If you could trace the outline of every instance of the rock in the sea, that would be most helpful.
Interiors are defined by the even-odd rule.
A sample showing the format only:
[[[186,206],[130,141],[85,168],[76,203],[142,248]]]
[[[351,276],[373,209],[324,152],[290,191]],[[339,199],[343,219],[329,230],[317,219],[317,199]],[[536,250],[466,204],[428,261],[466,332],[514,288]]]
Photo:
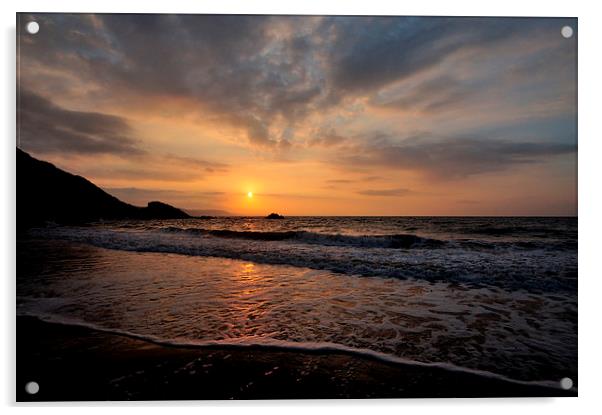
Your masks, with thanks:
[[[277,213],[270,213],[267,217],[266,215],[266,219],[284,219],[284,216],[280,215]]]

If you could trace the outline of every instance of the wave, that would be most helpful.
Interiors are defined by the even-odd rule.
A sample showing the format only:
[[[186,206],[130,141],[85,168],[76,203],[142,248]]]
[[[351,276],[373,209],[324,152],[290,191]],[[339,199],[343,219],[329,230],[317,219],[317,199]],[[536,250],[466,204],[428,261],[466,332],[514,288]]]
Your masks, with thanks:
[[[355,348],[337,343],[325,342],[300,342],[281,340],[262,337],[249,337],[234,339],[212,340],[198,340],[182,338],[166,339],[157,336],[141,334],[126,330],[114,328],[107,328],[96,324],[55,315],[23,312],[17,316],[33,318],[47,323],[84,328],[104,333],[122,336],[166,347],[195,348],[211,348],[220,347],[238,349],[248,348],[293,351],[311,353],[339,353],[377,360],[385,363],[436,369],[467,374],[521,385],[536,386],[557,389],[562,389],[558,381],[542,380],[537,381],[516,379],[494,372],[478,369],[469,368],[445,362],[422,362],[388,354],[364,348]],[[571,391],[577,391],[576,387],[572,387]]]
[[[262,241],[274,241],[293,240],[298,242],[331,246],[344,246],[361,247],[407,249],[414,248],[436,248],[445,246],[447,242],[435,239],[422,237],[410,234],[376,235],[353,235],[331,234],[318,233],[306,231],[238,231],[222,229],[184,228],[168,227],[161,230],[164,232],[175,233],[184,233],[194,235],[204,235],[222,238],[243,239]]]
[[[262,241],[289,241],[316,245],[367,248],[415,249],[457,248],[473,250],[493,250],[499,248],[540,249],[550,248],[555,249],[576,249],[576,241],[539,242],[533,241],[499,241],[495,242],[473,239],[461,239],[443,240],[410,234],[372,235],[352,235],[319,233],[307,231],[240,231],[219,229],[166,227],[159,230],[162,232],[215,237],[220,238]]]
[[[567,237],[570,233],[570,236],[576,236],[576,230],[568,230],[542,226],[495,226],[485,225],[472,228],[458,229],[456,232],[468,234],[474,234],[498,237],[505,236],[528,236],[540,238],[546,238]]]
[[[576,250],[546,244],[519,242],[520,246],[512,242],[492,242],[473,240],[438,241],[412,235],[366,236],[322,234],[307,232],[275,232],[219,231],[194,228],[166,228],[140,231],[61,227],[50,229],[39,228],[30,230],[30,236],[46,239],[61,239],[117,250],[141,252],[169,253],[193,256],[218,257],[268,264],[301,267],[352,275],[405,279],[412,278],[435,282],[463,283],[473,286],[492,286],[510,289],[525,289],[536,292],[575,292],[577,288]],[[412,249],[388,249],[404,246]],[[278,242],[267,238],[282,238]]]

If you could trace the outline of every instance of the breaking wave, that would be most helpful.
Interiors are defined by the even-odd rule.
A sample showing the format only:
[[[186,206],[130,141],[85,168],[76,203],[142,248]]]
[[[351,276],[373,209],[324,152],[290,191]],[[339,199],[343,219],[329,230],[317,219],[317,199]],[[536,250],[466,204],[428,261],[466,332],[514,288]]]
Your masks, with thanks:
[[[204,235],[222,238],[241,239],[264,241],[275,241],[292,240],[303,243],[314,244],[329,246],[343,246],[377,248],[395,248],[399,249],[422,248],[436,248],[444,246],[447,242],[435,239],[422,237],[411,234],[379,235],[350,235],[317,233],[306,231],[238,231],[222,229],[184,228],[168,227],[162,230],[163,232],[174,233],[184,233],[192,235]]]
[[[319,233],[307,231],[242,231],[222,229],[184,228],[170,226],[160,229],[161,232],[179,234],[193,235],[221,238],[260,241],[289,241],[299,243],[328,246],[352,247],[359,248],[419,249],[460,248],[474,250],[493,250],[501,248],[534,249],[576,249],[576,242],[570,241],[553,242],[547,241],[543,242],[529,241],[489,241],[465,238],[448,240],[436,239],[410,234],[372,235],[352,235]]]

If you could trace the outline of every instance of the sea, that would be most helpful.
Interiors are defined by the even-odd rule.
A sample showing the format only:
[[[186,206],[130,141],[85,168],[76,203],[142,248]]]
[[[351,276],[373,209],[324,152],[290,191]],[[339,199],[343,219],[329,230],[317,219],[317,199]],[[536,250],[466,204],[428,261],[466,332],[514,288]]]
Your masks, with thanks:
[[[525,217],[290,217],[272,220],[258,217],[220,217],[197,219],[101,222],[83,226],[46,226],[19,233],[17,240],[17,315],[34,316],[48,321],[82,325],[168,344],[285,348],[299,350],[335,350],[369,356],[385,361],[443,367],[522,382],[556,385],[565,376],[577,382],[577,218]]]

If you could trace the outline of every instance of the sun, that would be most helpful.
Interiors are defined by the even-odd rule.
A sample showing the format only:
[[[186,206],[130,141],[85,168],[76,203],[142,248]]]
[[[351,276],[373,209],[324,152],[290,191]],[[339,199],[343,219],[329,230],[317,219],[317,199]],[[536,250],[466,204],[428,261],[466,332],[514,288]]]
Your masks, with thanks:
[[[247,195],[248,198],[253,198],[253,192],[248,192]]]

